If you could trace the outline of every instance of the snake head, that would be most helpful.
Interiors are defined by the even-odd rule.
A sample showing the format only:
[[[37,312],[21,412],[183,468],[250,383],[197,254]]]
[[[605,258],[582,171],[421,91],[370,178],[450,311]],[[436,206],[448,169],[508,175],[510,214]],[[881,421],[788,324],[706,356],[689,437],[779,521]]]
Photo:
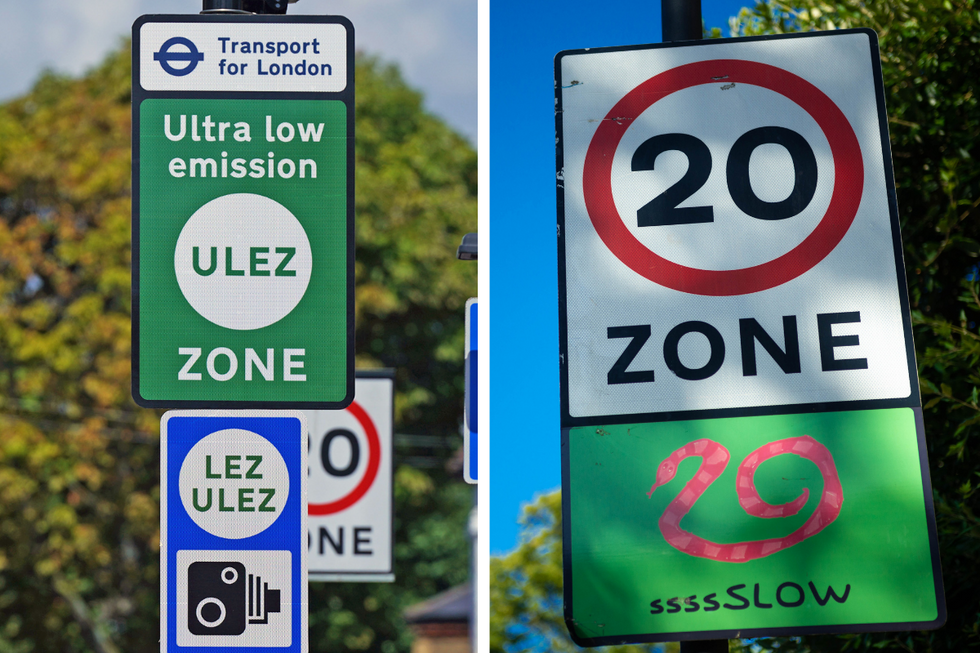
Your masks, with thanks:
[[[658,469],[657,474],[656,481],[648,493],[648,496],[652,496],[655,489],[667,483],[674,478],[677,470],[677,465],[672,458],[668,458],[661,463]]]

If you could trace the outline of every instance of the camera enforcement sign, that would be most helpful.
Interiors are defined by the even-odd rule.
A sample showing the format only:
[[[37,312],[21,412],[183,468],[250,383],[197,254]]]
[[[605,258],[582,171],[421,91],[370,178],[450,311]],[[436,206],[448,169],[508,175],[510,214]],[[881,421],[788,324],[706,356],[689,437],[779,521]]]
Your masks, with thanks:
[[[307,424],[302,412],[222,411],[169,411],[161,419],[161,651],[287,651],[308,652],[307,514]]]
[[[945,613],[876,36],[871,30],[858,30],[566,51],[556,56],[559,240],[559,296],[566,622],[575,641],[584,645],[801,633],[938,628]]]
[[[139,405],[186,407],[342,408],[353,398],[353,27],[345,18],[304,16],[143,16],[133,25],[133,395]]]

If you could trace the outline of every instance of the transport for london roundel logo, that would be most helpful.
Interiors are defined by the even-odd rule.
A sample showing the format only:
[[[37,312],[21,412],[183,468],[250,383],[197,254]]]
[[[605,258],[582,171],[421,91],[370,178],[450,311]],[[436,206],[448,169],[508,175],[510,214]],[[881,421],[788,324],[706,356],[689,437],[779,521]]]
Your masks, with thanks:
[[[203,59],[204,55],[199,51],[194,43],[185,37],[172,37],[162,44],[161,48],[153,56],[154,60],[158,61],[165,72],[173,76],[184,76],[192,72]],[[187,62],[181,67],[174,67],[170,62]],[[172,50],[176,46],[186,49]]]

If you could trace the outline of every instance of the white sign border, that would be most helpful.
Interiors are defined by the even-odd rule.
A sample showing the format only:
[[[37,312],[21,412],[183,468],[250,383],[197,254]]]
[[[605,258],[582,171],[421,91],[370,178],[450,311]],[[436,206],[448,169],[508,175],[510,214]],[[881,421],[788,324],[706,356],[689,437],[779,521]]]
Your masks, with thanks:
[[[558,218],[559,304],[560,392],[562,427],[638,422],[649,422],[714,417],[836,410],[850,410],[920,405],[911,327],[909,302],[905,275],[892,163],[881,79],[880,63],[877,55],[877,36],[871,29],[856,29],[731,39],[694,41],[675,43],[580,49],[560,52],[555,58],[556,126],[557,145],[556,180]],[[566,281],[567,250],[565,169],[563,143],[563,86],[571,88],[577,85],[577,80],[564,81],[562,77],[562,59],[569,56],[648,50],[663,48],[709,48],[720,45],[729,46],[747,42],[793,39],[831,38],[855,34],[865,35],[870,43],[870,63],[875,83],[874,94],[877,103],[878,121],[881,140],[889,219],[892,229],[892,252],[896,267],[896,282],[905,338],[906,365],[908,370],[910,393],[907,397],[834,401],[756,406],[746,406],[684,410],[673,409],[651,412],[592,414],[580,416],[572,415],[570,405],[568,303]],[[659,374],[670,373],[662,369]]]

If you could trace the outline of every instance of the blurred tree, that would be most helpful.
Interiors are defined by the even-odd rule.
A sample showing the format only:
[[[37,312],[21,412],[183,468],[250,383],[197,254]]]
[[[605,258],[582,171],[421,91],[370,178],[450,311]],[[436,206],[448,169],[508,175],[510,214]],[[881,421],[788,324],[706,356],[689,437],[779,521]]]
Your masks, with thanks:
[[[476,294],[476,266],[458,263],[454,253],[464,233],[476,231],[477,159],[471,147],[440,120],[422,111],[422,95],[407,87],[394,67],[383,66],[375,59],[359,57],[356,73],[356,162],[355,175],[357,229],[356,273],[357,367],[391,367],[397,369],[396,387],[400,392],[396,421],[425,433],[457,433],[463,387],[464,308],[466,299]]]
[[[980,433],[980,403],[978,399],[980,349],[977,322],[980,317],[980,284],[977,273],[980,235],[980,166],[975,162],[980,154],[980,113],[977,63],[980,59],[980,8],[974,0],[887,0],[879,2],[805,0],[791,3],[769,0],[743,11],[730,23],[735,36],[869,26],[878,33],[914,329],[939,534],[948,616],[945,627],[929,633],[890,633],[804,639],[793,647],[802,652],[887,650],[906,651],[963,651],[980,647],[980,522],[977,518],[980,457],[967,444]]]
[[[159,638],[159,412],[137,408],[130,397],[130,53],[128,45],[79,81],[45,74],[29,94],[0,108],[0,653],[149,650]],[[462,406],[463,306],[476,290],[476,268],[455,262],[455,248],[463,233],[476,230],[476,154],[464,140],[422,109],[422,97],[403,83],[396,69],[364,55],[357,58],[356,138],[356,347],[358,367],[396,367],[396,430],[445,438],[457,435]],[[403,607],[467,579],[469,551],[465,528],[472,491],[444,470],[452,449],[444,449],[427,471],[400,464],[395,477],[395,584],[315,584],[311,589],[311,650],[407,651],[411,639],[400,616]]]
[[[570,639],[563,617],[563,592],[561,496],[559,491],[537,497],[534,503],[525,506],[520,519],[521,530],[518,546],[509,554],[491,558],[489,576],[492,580],[490,591],[491,614],[490,633],[490,653],[540,652],[545,653],[562,653],[582,650]],[[593,650],[608,653],[678,653],[677,643],[664,644],[597,647]]]

